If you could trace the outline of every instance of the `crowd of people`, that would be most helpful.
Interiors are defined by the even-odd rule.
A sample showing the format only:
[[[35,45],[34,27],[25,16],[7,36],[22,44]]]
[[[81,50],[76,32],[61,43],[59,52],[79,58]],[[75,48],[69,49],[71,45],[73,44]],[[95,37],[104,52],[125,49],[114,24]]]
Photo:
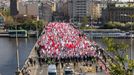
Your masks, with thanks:
[[[31,71],[31,68],[29,67],[34,67],[37,63],[37,58],[36,58],[30,57],[32,58],[28,58],[27,61],[26,61],[24,66],[23,67],[21,71],[22,75],[30,75]]]
[[[108,72],[106,68],[105,67],[104,63],[101,63],[98,58],[102,58],[106,63],[106,59],[107,58],[103,59],[104,54],[102,50],[100,50],[98,45],[92,40],[88,38],[81,32],[72,25],[69,23],[65,23],[54,22],[50,23],[44,28],[42,33],[37,42],[37,47],[36,45],[35,49],[37,52],[38,57],[37,58],[38,61],[37,61],[33,60],[35,59],[29,58],[28,63],[28,67],[30,63],[32,67],[34,65],[38,62],[40,66],[44,64],[45,63],[54,62],[52,61],[56,62],[57,65],[59,61],[63,66],[63,63],[75,62],[92,61],[97,60],[99,66],[103,68],[102,69],[106,71],[106,73]],[[29,71],[29,68],[28,71],[24,67],[24,73]]]
[[[62,59],[63,58],[70,58],[75,57],[80,58],[78,57],[82,58],[90,56],[94,56],[95,54],[96,46],[95,48],[96,43],[95,42],[91,40],[89,42],[89,39],[77,29],[76,29],[71,25],[68,23],[61,23],[57,22],[53,22],[51,23],[50,23],[44,28],[43,33],[39,39],[38,41],[38,45],[40,48],[39,52],[38,52],[42,58],[46,57]]]

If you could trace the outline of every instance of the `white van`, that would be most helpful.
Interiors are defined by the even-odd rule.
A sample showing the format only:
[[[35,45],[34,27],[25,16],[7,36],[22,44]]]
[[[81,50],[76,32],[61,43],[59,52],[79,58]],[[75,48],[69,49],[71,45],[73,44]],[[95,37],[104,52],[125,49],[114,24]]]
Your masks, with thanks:
[[[56,65],[54,64],[50,64],[48,67],[48,75],[57,75]]]

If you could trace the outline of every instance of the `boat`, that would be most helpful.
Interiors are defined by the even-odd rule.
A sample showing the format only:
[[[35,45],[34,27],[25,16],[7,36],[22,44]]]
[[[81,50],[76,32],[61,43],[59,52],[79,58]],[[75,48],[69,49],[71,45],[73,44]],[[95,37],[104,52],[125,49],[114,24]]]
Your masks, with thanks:
[[[24,37],[25,38],[28,37],[27,31],[26,30],[8,30],[8,33],[9,33],[9,37],[16,37],[16,35],[17,35],[17,37]],[[17,34],[16,34],[17,33]]]

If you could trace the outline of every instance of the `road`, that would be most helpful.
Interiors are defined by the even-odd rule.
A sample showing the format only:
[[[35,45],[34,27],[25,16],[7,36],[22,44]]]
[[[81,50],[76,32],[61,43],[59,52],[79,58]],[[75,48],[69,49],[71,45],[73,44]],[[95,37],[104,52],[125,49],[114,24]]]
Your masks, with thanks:
[[[47,69],[48,66],[47,65],[41,65],[43,66],[39,67],[36,69],[37,71],[35,75],[48,75],[47,72],[48,74]],[[106,75],[102,72],[97,72],[99,73],[88,73],[84,75]],[[58,70],[58,72],[59,72],[59,71]]]
[[[47,67],[49,66],[45,65],[40,66],[42,67],[38,67],[36,74],[37,75],[48,75],[47,72]]]

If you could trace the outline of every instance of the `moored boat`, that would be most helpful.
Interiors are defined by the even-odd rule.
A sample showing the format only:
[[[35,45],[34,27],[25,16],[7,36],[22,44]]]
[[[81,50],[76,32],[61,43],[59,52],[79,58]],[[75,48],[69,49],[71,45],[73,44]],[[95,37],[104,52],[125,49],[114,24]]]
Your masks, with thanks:
[[[25,30],[8,30],[9,36],[10,37],[17,37],[15,36],[20,37],[25,37],[23,38],[28,37],[27,31]]]

